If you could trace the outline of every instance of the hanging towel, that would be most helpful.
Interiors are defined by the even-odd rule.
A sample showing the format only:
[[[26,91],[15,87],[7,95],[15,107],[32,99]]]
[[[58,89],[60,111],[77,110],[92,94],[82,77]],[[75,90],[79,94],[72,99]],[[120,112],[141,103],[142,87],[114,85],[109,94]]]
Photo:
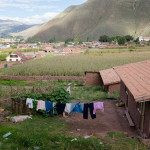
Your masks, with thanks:
[[[46,110],[45,103],[45,101],[41,100],[36,100],[37,102],[37,111],[40,110]]]
[[[65,107],[65,113],[66,111],[69,115],[70,113],[74,108],[76,104],[77,103],[67,103]]]
[[[104,107],[103,102],[96,102],[95,104],[94,102],[94,107],[93,114],[96,114],[96,110],[99,109],[103,112],[104,112]]]
[[[50,114],[53,115],[53,110],[54,106],[53,108],[53,102],[47,102],[46,100],[45,105],[46,111],[44,112],[48,113],[49,110],[50,112]]]
[[[27,104],[29,108],[32,109],[33,109],[33,103],[34,99],[28,98],[26,100],[26,106]]]
[[[70,113],[71,114],[74,112],[79,113],[83,113],[84,107],[84,103],[77,103],[73,109]]]
[[[56,106],[56,108],[58,115],[60,114],[64,114],[63,113],[65,109],[66,104],[61,103],[57,103]]]
[[[85,103],[84,106],[83,117],[84,119],[88,119],[88,107],[90,110],[91,118],[94,119],[96,118],[96,114],[93,114],[93,111],[94,107],[93,103]]]

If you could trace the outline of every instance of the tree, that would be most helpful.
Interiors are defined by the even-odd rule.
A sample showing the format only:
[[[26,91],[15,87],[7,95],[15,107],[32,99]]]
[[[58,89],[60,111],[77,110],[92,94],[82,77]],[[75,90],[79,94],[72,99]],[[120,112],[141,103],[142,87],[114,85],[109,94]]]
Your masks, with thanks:
[[[67,38],[65,41],[65,44],[69,44],[68,43],[73,41],[75,39],[71,38]]]
[[[128,42],[134,39],[132,36],[128,35],[126,35],[125,38],[127,42]]]
[[[82,44],[82,40],[78,37],[80,36],[76,36],[75,35],[74,42],[75,45]]]
[[[101,37],[100,35],[99,41],[102,42],[109,42],[110,38],[106,35],[102,35]]]
[[[117,40],[119,45],[124,45],[126,41],[125,37],[118,37]]]
[[[56,38],[54,37],[50,39],[49,42],[52,43],[56,43]]]

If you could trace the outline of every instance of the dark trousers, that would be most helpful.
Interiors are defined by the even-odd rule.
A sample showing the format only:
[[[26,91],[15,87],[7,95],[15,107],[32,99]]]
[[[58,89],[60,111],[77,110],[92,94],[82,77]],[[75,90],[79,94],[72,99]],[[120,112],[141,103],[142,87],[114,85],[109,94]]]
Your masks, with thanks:
[[[56,108],[58,115],[61,114],[63,114],[66,104],[61,103],[57,103],[56,106]]]
[[[93,103],[85,103],[84,106],[83,117],[84,119],[88,119],[88,107],[90,110],[91,118],[94,119],[96,118],[96,114],[93,114],[93,111],[94,107]]]

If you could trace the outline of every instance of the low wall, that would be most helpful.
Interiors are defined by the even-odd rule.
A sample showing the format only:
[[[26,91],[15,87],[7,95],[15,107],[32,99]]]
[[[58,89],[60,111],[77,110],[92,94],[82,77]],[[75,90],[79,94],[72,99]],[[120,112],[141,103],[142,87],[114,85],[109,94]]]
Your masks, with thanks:
[[[81,81],[79,82],[85,81],[85,77],[71,76],[6,76],[0,75],[0,79],[15,80],[20,80],[31,81],[35,81],[40,80],[38,81],[42,80],[57,81],[57,80],[70,81]]]

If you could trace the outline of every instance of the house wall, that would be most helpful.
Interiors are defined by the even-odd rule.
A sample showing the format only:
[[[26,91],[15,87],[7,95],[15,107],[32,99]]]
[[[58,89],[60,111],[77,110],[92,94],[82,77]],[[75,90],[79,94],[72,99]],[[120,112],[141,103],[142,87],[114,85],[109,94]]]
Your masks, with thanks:
[[[144,126],[144,132],[146,136],[146,137],[150,137],[150,102],[149,101],[145,103],[145,113]]]
[[[11,60],[12,62],[16,62],[16,60],[21,61],[21,58],[19,57],[14,58],[9,56],[6,58],[7,63],[8,62]]]
[[[103,82],[102,83],[102,79],[99,72],[86,72],[86,84],[84,85],[89,86],[102,86]]]
[[[135,124],[136,128],[140,131],[141,134],[147,137],[150,137],[150,125],[149,127],[150,123],[150,102],[146,102],[145,105],[145,111],[144,122],[143,133],[141,133],[141,115],[139,111],[137,109],[137,104],[134,98],[130,92],[129,91],[129,96],[127,96],[126,89],[126,87],[123,82],[121,82],[120,91],[120,96],[124,103],[125,103],[126,107],[127,108],[130,115]],[[129,97],[128,105],[127,103],[127,97]]]
[[[120,83],[116,83],[116,84],[109,85],[108,88],[108,93],[120,92]]]
[[[137,109],[137,105],[135,101],[133,96],[132,96],[130,92],[129,91],[129,96],[128,105],[127,103],[127,99],[128,97],[126,91],[126,87],[122,81],[121,80],[120,95],[121,98],[125,104],[126,108],[127,108],[129,113],[135,124],[137,128],[139,128],[140,122],[140,114]]]

